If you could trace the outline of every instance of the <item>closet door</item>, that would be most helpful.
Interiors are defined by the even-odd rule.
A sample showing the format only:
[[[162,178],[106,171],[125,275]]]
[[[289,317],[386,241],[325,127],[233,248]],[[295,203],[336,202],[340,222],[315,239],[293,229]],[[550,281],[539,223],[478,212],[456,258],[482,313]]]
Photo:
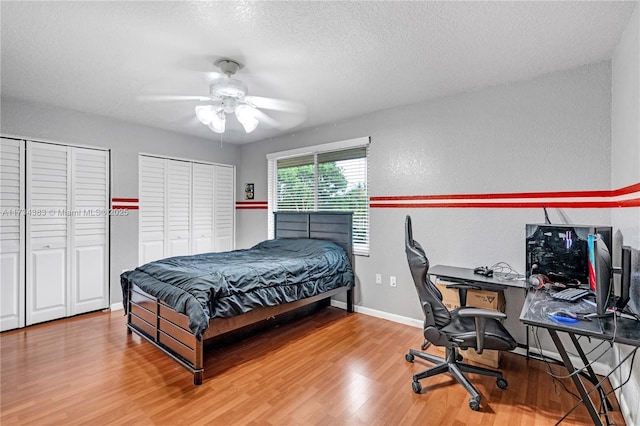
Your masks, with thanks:
[[[0,332],[24,326],[25,322],[24,306],[25,302],[24,253],[25,202],[24,197],[24,141],[1,138],[0,143],[0,284]]]
[[[186,255],[191,254],[191,222],[190,217],[191,213],[191,162],[180,161],[176,160],[166,160],[167,164],[167,215],[168,219],[166,228],[167,242],[166,246],[168,249],[167,257]]]
[[[192,206],[192,221],[193,225],[192,238],[192,254],[204,253],[213,251],[213,219],[214,215],[215,169],[216,166],[207,164],[193,163],[192,171],[193,175]]]
[[[109,151],[78,148],[71,148],[71,209],[73,213],[70,218],[71,222],[71,262],[70,279],[71,315],[88,312],[108,307],[109,298],[106,266],[108,262],[108,233],[109,222],[108,218],[109,182]]]
[[[218,252],[223,251],[229,251],[235,248],[234,228],[235,224],[235,198],[234,194],[235,184],[235,167],[229,166],[215,165],[215,184],[214,221],[214,250]]]
[[[164,248],[165,240],[165,226],[166,216],[165,212],[166,194],[165,164],[167,160],[145,156],[139,156],[139,201],[140,205],[139,214],[140,239],[139,246],[139,264],[143,264],[166,257]]]
[[[67,281],[67,272],[70,266],[67,254],[69,236],[68,232],[70,215],[66,214],[69,196],[68,189],[68,170],[70,151],[64,146],[32,142],[27,142],[27,179],[26,252],[28,257],[26,261],[26,325],[37,323],[67,316],[68,312]]]

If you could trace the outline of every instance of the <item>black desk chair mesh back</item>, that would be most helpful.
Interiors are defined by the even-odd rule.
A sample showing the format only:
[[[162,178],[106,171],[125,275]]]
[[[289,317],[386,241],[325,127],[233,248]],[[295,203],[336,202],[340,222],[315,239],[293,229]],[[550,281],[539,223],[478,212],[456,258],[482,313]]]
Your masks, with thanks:
[[[445,347],[445,359],[413,349],[404,357],[411,363],[417,357],[431,362],[437,365],[413,376],[412,388],[417,394],[423,390],[419,380],[448,371],[470,393],[469,407],[476,412],[480,406],[480,394],[462,373],[473,373],[496,377],[496,385],[501,389],[506,389],[508,385],[501,372],[462,363],[457,349],[473,348],[480,354],[484,349],[503,350],[514,350],[518,344],[499,320],[507,317],[504,313],[485,309],[463,307],[450,312],[443,303],[441,293],[428,277],[429,261],[421,245],[413,239],[411,218],[407,215],[405,225],[405,248],[409,266],[425,317],[424,326],[424,338],[435,346]]]

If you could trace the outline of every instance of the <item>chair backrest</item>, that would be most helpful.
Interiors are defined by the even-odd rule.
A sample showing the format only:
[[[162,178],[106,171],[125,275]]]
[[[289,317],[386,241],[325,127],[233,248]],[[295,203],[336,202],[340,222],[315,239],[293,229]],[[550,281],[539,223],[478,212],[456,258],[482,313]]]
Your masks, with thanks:
[[[425,317],[425,328],[434,326],[439,329],[447,325],[451,322],[451,316],[448,310],[442,301],[442,294],[429,278],[428,274],[429,262],[424,250],[418,242],[413,239],[411,217],[407,214],[405,222],[405,248],[407,259],[409,266]]]

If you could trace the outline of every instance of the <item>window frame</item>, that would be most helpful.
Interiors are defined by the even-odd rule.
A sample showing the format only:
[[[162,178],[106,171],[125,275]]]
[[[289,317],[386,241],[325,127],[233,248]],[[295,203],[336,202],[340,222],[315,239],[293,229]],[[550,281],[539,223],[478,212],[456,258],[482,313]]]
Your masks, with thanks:
[[[369,159],[370,137],[361,137],[352,139],[334,142],[267,154],[268,168],[268,238],[274,238],[274,221],[273,214],[277,208],[277,162],[284,159],[312,155],[314,158],[314,172],[316,177],[314,185],[314,195],[316,199],[315,205],[317,206],[318,189],[317,184],[317,175],[318,155],[331,152],[341,151],[352,148],[366,148],[365,154],[366,164],[365,176],[367,183],[366,207],[367,211],[367,228],[366,232],[367,240],[366,244],[354,245],[354,254],[364,256],[368,256],[370,247],[370,217],[369,194]]]

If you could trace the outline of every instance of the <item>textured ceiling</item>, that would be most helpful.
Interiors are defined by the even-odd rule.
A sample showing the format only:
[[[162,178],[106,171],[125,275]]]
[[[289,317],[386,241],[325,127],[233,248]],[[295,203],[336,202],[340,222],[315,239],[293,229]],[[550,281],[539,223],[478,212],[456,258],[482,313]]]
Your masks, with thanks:
[[[219,141],[219,137],[196,120],[193,101],[159,101],[148,98],[159,95],[207,95],[209,82],[217,76],[214,61],[225,56],[245,64],[236,76],[248,85],[250,94],[299,102],[306,107],[305,113],[266,112],[281,123],[278,129],[263,123],[248,136],[231,117],[222,140],[239,144],[268,138],[299,129],[331,123],[367,113],[506,82],[526,79],[542,74],[609,59],[637,2],[265,2],[257,1],[215,2],[115,2],[1,1],[1,96],[91,113]]]

